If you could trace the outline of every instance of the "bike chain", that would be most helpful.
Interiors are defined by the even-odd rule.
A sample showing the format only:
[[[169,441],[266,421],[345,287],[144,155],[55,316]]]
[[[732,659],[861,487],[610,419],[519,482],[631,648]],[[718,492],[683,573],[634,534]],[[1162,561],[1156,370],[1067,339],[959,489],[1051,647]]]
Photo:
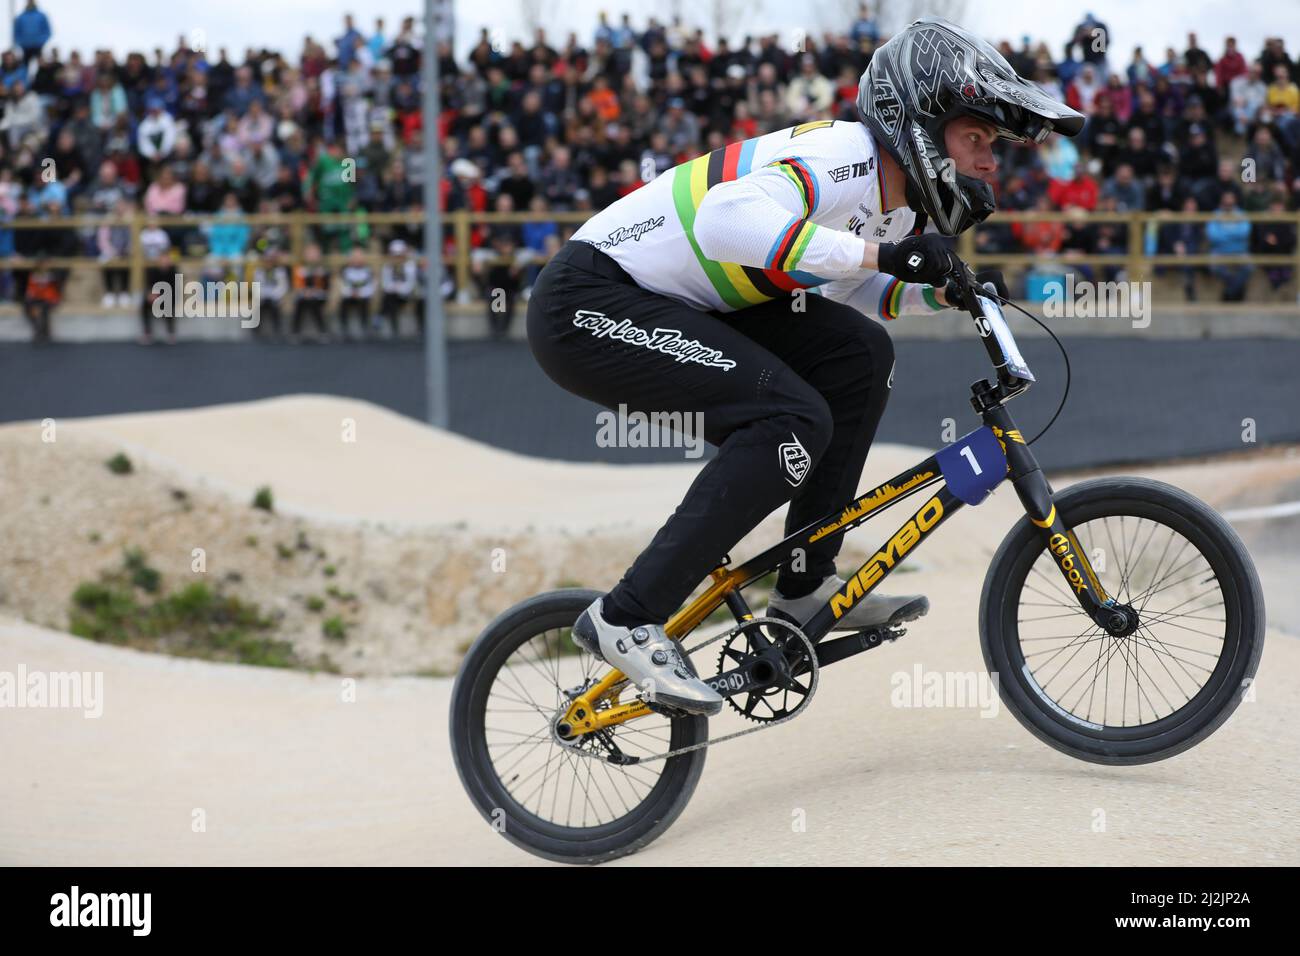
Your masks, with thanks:
[[[775,625],[792,633],[803,642],[807,650],[811,677],[809,691],[797,708],[786,716],[710,740],[658,754],[637,758],[634,765],[670,758],[781,725],[798,717],[812,700],[818,688],[820,668],[818,664],[815,646],[799,627],[789,621],[767,616],[761,616],[742,622],[726,632],[704,641],[687,652],[687,657],[720,640],[729,639],[750,628],[763,625]],[[594,759],[606,759],[598,754],[581,750],[573,751]]]

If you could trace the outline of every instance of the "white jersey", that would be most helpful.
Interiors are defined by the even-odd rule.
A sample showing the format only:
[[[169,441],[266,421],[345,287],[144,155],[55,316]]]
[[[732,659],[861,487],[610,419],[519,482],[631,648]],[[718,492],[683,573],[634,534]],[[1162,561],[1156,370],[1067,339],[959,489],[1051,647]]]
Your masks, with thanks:
[[[706,311],[734,311],[810,288],[887,320],[905,312],[934,312],[942,308],[929,286],[911,285],[861,266],[865,242],[894,242],[914,232],[917,215],[907,206],[887,208],[876,144],[866,125],[857,122],[817,120],[723,147],[673,168],[591,217],[573,236],[609,254],[641,287]]]

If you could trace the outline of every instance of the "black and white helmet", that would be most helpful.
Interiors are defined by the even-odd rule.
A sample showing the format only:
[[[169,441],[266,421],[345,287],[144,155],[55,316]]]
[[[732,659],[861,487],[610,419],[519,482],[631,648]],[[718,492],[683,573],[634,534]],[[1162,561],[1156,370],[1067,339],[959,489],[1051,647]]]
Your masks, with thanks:
[[[994,193],[984,181],[958,173],[948,158],[943,133],[945,123],[960,116],[972,116],[996,126],[999,136],[1013,141],[1041,143],[1053,130],[1072,137],[1080,131],[1086,117],[1043,93],[1040,88],[1020,78],[992,45],[944,19],[921,17],[876,50],[859,84],[857,107],[859,116],[907,175],[907,205],[924,210],[941,232],[953,236],[988,217],[995,209]]]

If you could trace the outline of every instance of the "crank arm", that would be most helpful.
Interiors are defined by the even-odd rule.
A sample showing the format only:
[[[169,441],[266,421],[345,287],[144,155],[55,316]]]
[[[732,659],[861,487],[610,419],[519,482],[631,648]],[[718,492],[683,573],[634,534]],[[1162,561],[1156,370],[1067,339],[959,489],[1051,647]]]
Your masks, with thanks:
[[[816,645],[818,666],[825,666],[877,647],[886,641],[894,641],[905,634],[905,628],[873,628],[852,633],[842,637],[830,640],[824,640]]]

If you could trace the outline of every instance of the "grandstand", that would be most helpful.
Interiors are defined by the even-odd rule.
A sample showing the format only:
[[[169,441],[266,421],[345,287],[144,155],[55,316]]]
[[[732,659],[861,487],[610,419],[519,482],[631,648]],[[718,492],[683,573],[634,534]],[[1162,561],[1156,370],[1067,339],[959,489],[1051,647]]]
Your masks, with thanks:
[[[15,23],[15,45],[0,61],[0,298],[12,312],[47,309],[148,318],[152,284],[177,274],[207,284],[255,278],[279,293],[279,331],[336,329],[341,305],[350,298],[366,335],[377,316],[388,316],[394,335],[415,326],[428,262],[422,257],[421,60],[427,51],[414,16],[385,31],[348,20],[326,44],[307,39],[297,51],[174,48],[116,58],[111,52],[63,50],[28,10]],[[1061,276],[1149,278],[1167,302],[1297,302],[1297,199],[1300,177],[1300,69],[1280,37],[1243,52],[1231,36],[1189,41],[1151,63],[1129,38],[1110,36],[1105,24],[1084,19],[1072,35],[1000,47],[1017,71],[1090,116],[1079,141],[1055,137],[1038,150],[1007,146],[1001,151],[997,217],[962,238],[962,253],[978,263],[1003,263],[1015,294],[1032,299]],[[437,43],[441,74],[445,283],[439,292],[461,309],[492,320],[481,329],[501,335],[540,266],[585,217],[680,162],[723,144],[811,119],[853,119],[857,80],[883,36],[866,11],[844,33],[806,37],[791,50],[774,35],[708,42],[699,26],[627,15],[595,21],[586,35],[480,38],[463,58]],[[497,314],[480,304],[494,289],[503,289],[511,309]]]

